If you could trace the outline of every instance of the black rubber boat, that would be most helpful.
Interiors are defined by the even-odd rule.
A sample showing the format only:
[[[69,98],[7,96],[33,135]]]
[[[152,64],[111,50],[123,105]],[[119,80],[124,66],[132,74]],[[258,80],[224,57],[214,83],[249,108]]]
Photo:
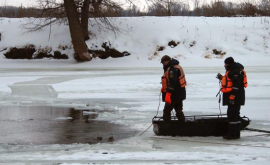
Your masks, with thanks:
[[[222,136],[227,135],[228,131],[228,124],[229,124],[228,120],[227,115],[223,114],[225,115],[205,115],[189,116],[185,116],[185,122],[179,122],[175,116],[172,116],[172,120],[170,121],[165,122],[162,117],[154,117],[152,120],[153,126],[153,130],[156,135],[169,136]],[[250,123],[250,122],[249,118],[244,116],[245,117],[241,117],[241,130],[242,130],[247,127]]]

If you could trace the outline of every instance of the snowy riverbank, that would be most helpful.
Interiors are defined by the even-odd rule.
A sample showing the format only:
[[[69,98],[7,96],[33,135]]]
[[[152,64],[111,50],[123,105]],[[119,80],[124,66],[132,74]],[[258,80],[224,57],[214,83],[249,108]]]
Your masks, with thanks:
[[[52,51],[58,50],[70,56],[70,60],[58,60],[54,61],[49,59],[38,60],[34,63],[27,60],[16,60],[16,62],[5,59],[3,55],[8,49],[0,52],[0,68],[33,68],[37,67],[48,68],[64,68],[115,67],[159,67],[159,60],[165,53],[180,60],[182,65],[186,67],[212,66],[221,66],[223,62],[222,55],[214,55],[215,50],[225,54],[224,57],[233,56],[236,60],[242,63],[246,66],[268,66],[270,62],[269,52],[270,26],[268,17],[243,17],[228,18],[190,17],[133,17],[131,18],[111,18],[112,23],[121,30],[117,32],[109,31],[105,29],[100,29],[94,23],[88,28],[91,32],[91,39],[87,41],[88,49],[104,49],[100,46],[105,42],[109,42],[111,46],[120,51],[128,51],[132,55],[122,58],[110,58],[105,60],[99,59],[94,59],[90,62],[78,64],[74,61],[72,56],[73,52],[68,27],[67,25],[52,25],[51,35],[49,26],[40,31],[31,33],[27,33],[22,27],[29,20],[25,18],[17,19],[0,18],[0,32],[2,36],[0,43],[0,50],[12,47],[22,47],[31,44],[38,48],[52,47]],[[172,40],[179,44],[175,47],[167,45]],[[161,46],[165,47],[163,51],[157,51]],[[65,50],[61,49],[66,46]]]

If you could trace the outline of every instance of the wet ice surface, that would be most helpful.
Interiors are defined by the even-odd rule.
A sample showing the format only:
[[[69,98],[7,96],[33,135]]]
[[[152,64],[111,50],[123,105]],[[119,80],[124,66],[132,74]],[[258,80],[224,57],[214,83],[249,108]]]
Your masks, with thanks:
[[[142,69],[88,70],[50,71],[46,70],[32,71],[2,71],[0,79],[1,86],[0,95],[1,108],[8,107],[42,106],[59,107],[71,107],[78,110],[94,109],[98,116],[93,121],[114,123],[139,132],[131,137],[110,143],[100,143],[92,145],[86,144],[75,144],[25,145],[0,143],[0,163],[19,163],[26,164],[30,163],[51,164],[63,163],[84,164],[90,163],[103,164],[206,164],[269,164],[270,160],[270,138],[268,134],[243,131],[241,139],[234,141],[227,141],[219,137],[163,137],[155,136],[151,128],[141,136],[137,136],[150,126],[152,117],[156,114],[160,86],[161,68]],[[224,73],[224,68],[191,68],[185,68],[188,83],[187,90],[187,100],[183,102],[185,115],[219,114],[218,101],[215,96],[219,89],[218,81],[214,78],[218,72]],[[269,103],[270,67],[247,67],[249,86],[246,91],[246,105],[241,108],[241,115],[249,117],[252,121],[250,127],[269,131],[270,120]],[[226,113],[226,107],[221,107],[222,113]],[[159,110],[160,116],[164,104],[162,103]],[[67,117],[71,115],[61,115],[60,117]]]
[[[113,124],[105,121],[97,121],[93,120],[99,115],[95,112],[89,113],[89,111],[76,110],[73,108],[40,107],[38,106],[28,107],[8,107],[0,108],[0,144],[21,145],[25,145],[29,144],[33,145],[56,144],[62,144],[85,143],[91,144],[112,141],[108,139],[113,136],[113,140],[117,140],[133,136],[137,132],[120,125]]]

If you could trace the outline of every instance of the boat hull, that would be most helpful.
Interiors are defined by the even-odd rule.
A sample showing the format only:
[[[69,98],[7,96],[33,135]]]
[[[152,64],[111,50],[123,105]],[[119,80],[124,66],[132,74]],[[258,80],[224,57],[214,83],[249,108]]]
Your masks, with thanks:
[[[228,134],[228,123],[229,125],[228,119],[226,115],[202,115],[198,116],[186,116],[185,118],[185,122],[182,122],[178,121],[176,117],[172,117],[171,121],[164,122],[162,117],[154,117],[152,121],[153,125],[153,130],[156,135],[169,136],[224,136]],[[242,130],[248,126],[250,122],[249,118],[245,117],[241,117],[241,130]]]

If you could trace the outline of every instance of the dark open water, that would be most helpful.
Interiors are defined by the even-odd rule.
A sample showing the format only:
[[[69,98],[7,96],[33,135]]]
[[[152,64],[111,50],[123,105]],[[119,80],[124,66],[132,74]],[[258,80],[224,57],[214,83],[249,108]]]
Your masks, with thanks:
[[[97,121],[93,120],[97,117],[97,114],[87,115],[83,115],[83,112],[79,110],[75,110],[71,108],[42,107],[41,107],[7,107],[3,108],[0,108],[0,143],[11,144],[62,144],[83,143],[94,144],[100,142],[108,142],[109,137],[113,137],[113,140],[117,140],[134,136],[137,132],[125,126],[113,124],[109,123],[105,121]],[[64,117],[69,117],[73,118],[69,120],[59,120]],[[96,138],[101,136],[102,140],[98,139]]]

